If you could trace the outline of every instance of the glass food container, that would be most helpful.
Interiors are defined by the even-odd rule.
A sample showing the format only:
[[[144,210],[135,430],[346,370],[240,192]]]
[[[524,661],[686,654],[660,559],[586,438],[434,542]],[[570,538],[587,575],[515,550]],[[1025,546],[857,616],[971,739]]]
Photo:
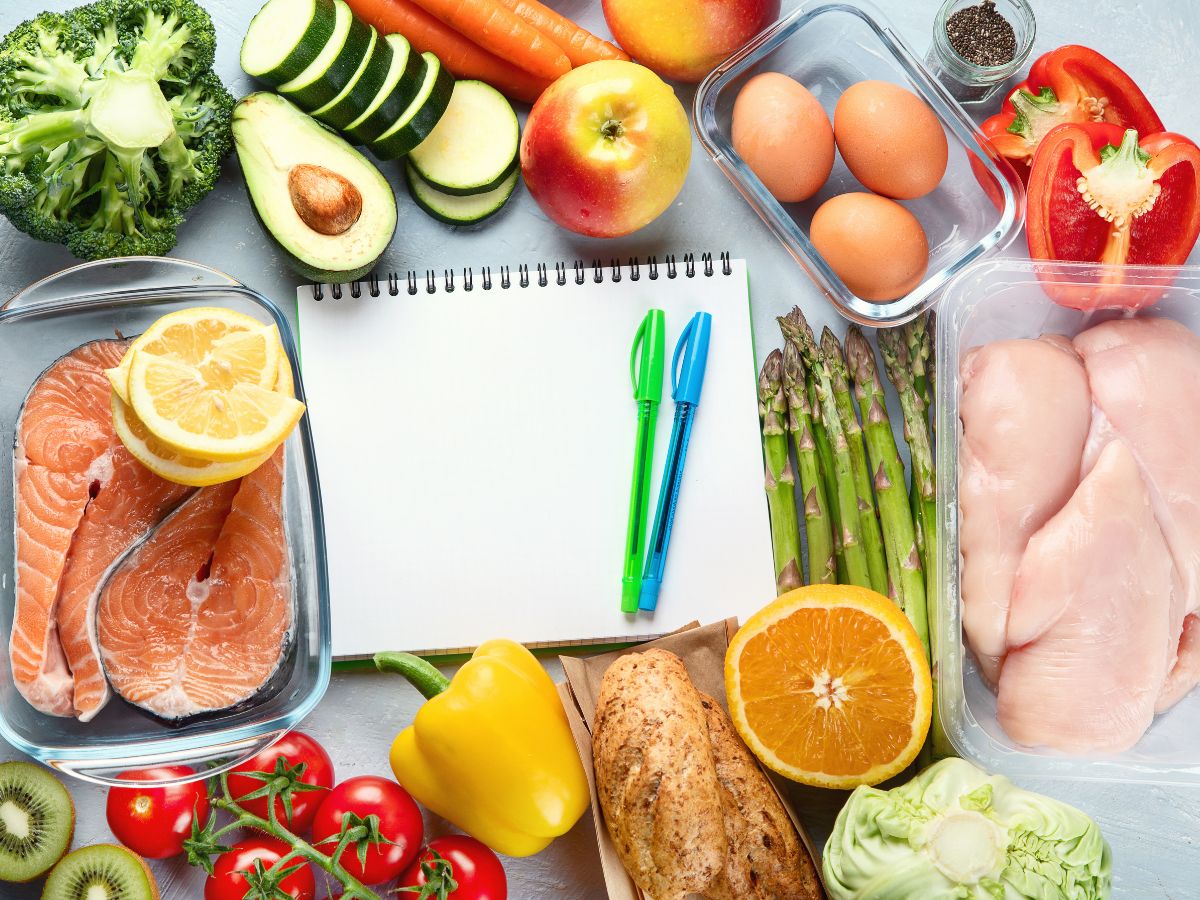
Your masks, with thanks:
[[[776,237],[843,315],[866,326],[901,325],[932,306],[941,290],[955,274],[989,251],[1006,247],[1016,235],[1023,219],[1025,198],[1022,185],[1012,168],[997,156],[980,131],[882,17],[863,2],[804,5],[751,40],[704,79],[695,97],[694,122],[701,144]],[[808,201],[784,204],[776,200],[733,148],[731,135],[733,102],[744,83],[759,72],[779,71],[798,80],[813,93],[831,119],[838,99],[847,87],[862,80],[882,80],[908,87],[928,104],[944,128],[950,150],[947,171],[937,189],[920,199],[902,202],[924,226],[930,249],[929,266],[923,281],[907,296],[885,303],[870,302],[853,294],[816,251],[807,234],[812,214],[825,200],[842,193],[865,190],[838,156],[826,185]]]
[[[329,683],[331,658],[330,622],[324,536],[318,479],[307,416],[287,441],[285,457],[285,521],[292,568],[295,620],[288,652],[269,690],[235,710],[172,726],[155,721],[115,697],[91,723],[43,715],[28,704],[13,684],[8,652],[15,603],[14,566],[15,544],[13,454],[16,424],[25,396],[38,376],[57,359],[83,343],[97,339],[137,335],[163,314],[194,305],[225,307],[277,325],[294,374],[297,398],[305,399],[289,322],[271,301],[213,269],[173,259],[134,259],[83,264],[37,283],[0,306],[0,442],[6,449],[0,456],[0,639],[4,643],[0,669],[0,735],[17,749],[61,771],[96,783],[111,784],[121,771],[165,764],[195,765],[198,779],[232,767],[280,739],[315,707]]]
[[[962,636],[959,579],[960,564],[958,490],[960,361],[967,350],[996,340],[1037,337],[1046,332],[1072,336],[1102,321],[1128,314],[1113,310],[1086,313],[1051,302],[1050,293],[1073,302],[1085,296],[1112,299],[1114,268],[1092,264],[1035,262],[1030,260],[997,259],[981,262],[960,273],[947,288],[938,310],[937,359],[937,474],[940,558],[938,620],[935,629],[935,661],[939,677],[938,709],[945,731],[960,754],[992,772],[1011,775],[1200,785],[1200,688],[1193,691],[1155,721],[1138,743],[1125,753],[1073,756],[1049,749],[1022,746],[1006,735],[997,718],[997,698],[984,682]],[[1126,267],[1123,281],[1142,311],[1138,314],[1172,318],[1200,334],[1200,268]]]

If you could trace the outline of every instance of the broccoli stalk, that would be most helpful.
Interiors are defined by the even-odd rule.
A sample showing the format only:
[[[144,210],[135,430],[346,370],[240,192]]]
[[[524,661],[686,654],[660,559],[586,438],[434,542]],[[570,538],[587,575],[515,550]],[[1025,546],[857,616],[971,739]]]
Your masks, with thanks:
[[[133,255],[161,255],[172,249],[183,215],[215,186],[221,160],[231,147],[230,122],[234,100],[211,70],[216,36],[207,13],[192,0],[102,0],[64,14],[45,13],[17,27],[0,44],[0,210],[21,230],[39,239],[65,243],[77,256],[88,259]]]

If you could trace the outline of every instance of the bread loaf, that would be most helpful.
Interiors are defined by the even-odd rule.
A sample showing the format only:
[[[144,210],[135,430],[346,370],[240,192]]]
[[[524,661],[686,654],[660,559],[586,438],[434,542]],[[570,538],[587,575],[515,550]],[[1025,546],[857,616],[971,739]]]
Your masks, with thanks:
[[[704,895],[711,900],[820,900],[822,893],[815,865],[800,842],[792,821],[766,777],[736,733],[730,720],[716,700],[701,693],[709,740],[722,793],[727,854],[723,870]]]
[[[593,749],[597,789],[604,819],[620,859],[638,887],[655,900],[679,900],[690,893],[704,893],[725,868],[727,855],[722,792],[708,735],[705,710],[680,658],[665,650],[653,649],[621,657],[608,668],[600,687],[593,730]]]

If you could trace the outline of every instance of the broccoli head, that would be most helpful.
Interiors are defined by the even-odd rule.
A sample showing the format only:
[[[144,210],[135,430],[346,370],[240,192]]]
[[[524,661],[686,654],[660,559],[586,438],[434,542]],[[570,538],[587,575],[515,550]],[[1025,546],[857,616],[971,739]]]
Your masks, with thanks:
[[[76,256],[87,259],[135,255],[163,255],[176,244],[176,231],[187,211],[215,187],[222,159],[232,147],[230,124],[234,100],[212,70],[216,39],[210,16],[192,0],[101,0],[65,13],[44,13],[18,26],[0,42],[0,210],[17,228],[36,238],[65,244]]]

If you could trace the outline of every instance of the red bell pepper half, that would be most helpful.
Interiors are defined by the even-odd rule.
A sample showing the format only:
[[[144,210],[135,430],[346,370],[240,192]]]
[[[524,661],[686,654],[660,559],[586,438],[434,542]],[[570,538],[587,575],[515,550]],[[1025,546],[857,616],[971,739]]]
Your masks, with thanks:
[[[1035,151],[1042,138],[1057,126],[1069,123],[1105,122],[1126,129],[1133,129],[1144,135],[1164,131],[1164,126],[1145,95],[1129,76],[1111,61],[1095,51],[1078,45],[1067,45],[1044,54],[1032,66],[1027,80],[1016,87],[1006,100],[1000,113],[986,120],[981,127],[1000,155],[1009,160],[1024,181]]]
[[[1030,255],[1035,259],[1127,264],[1172,265],[1184,263],[1200,235],[1200,149],[1188,139],[1174,133],[1151,134],[1139,142],[1137,132],[1110,124],[1061,125],[1046,135],[1033,160],[1028,187],[1027,232]]]

